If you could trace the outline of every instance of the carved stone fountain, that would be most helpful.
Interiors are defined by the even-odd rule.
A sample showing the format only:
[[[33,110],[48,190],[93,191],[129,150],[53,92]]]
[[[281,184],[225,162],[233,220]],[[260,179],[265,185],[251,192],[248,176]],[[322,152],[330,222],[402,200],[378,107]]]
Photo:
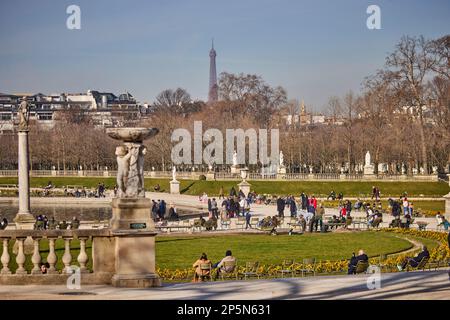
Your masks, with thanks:
[[[110,128],[105,132],[112,138],[124,142],[116,150],[118,169],[117,178],[118,194],[112,201],[112,218],[110,222],[112,234],[116,236],[115,251],[116,260],[115,265],[115,274],[112,279],[112,285],[120,287],[149,287],[161,285],[160,279],[155,272],[155,234],[154,223],[151,217],[151,200],[145,197],[144,178],[144,158],[146,151],[143,141],[155,135],[159,132],[157,128]]]

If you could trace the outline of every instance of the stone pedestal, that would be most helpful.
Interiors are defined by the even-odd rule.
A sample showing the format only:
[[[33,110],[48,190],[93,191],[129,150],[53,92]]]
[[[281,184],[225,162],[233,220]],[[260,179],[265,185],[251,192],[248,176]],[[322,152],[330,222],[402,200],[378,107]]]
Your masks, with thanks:
[[[284,166],[282,166],[278,168],[278,174],[282,174],[282,175],[286,174],[286,167]]]
[[[206,175],[206,180],[211,181],[215,180],[215,173],[213,172],[208,172]]]
[[[339,179],[342,180],[346,180],[346,175],[341,173],[339,176]]]
[[[180,194],[180,182],[176,180],[172,180],[171,182],[170,180],[170,194]]]
[[[109,172],[107,171],[103,171],[103,176],[105,177],[109,177]]]
[[[53,176],[57,176],[57,171],[55,170],[51,170],[51,175]]]
[[[82,177],[84,175],[82,170],[78,170],[78,176]]]
[[[308,180],[314,180],[315,179],[315,175],[310,173],[309,175],[308,173]]]
[[[448,194],[444,196],[445,202],[445,215],[446,219],[450,221],[450,193],[448,193]]]
[[[155,238],[154,223],[150,216],[151,204],[150,199],[142,198],[113,198],[112,204],[111,234],[115,237],[114,250],[115,262],[114,275],[112,278],[112,285],[118,287],[153,287],[161,285],[161,280],[155,272]]]
[[[240,172],[239,167],[237,166],[233,166],[235,165],[231,166],[231,174],[239,174]]]
[[[150,177],[154,178],[155,176],[156,178],[156,172],[155,171],[151,171],[150,173]]]
[[[243,181],[242,182],[238,184],[239,189],[242,190],[243,194],[244,193],[247,197],[250,192],[250,190],[251,184],[250,184],[246,181],[245,180]]]
[[[374,175],[374,166],[372,165],[366,165],[365,164],[363,173],[366,177],[366,175],[370,176]]]

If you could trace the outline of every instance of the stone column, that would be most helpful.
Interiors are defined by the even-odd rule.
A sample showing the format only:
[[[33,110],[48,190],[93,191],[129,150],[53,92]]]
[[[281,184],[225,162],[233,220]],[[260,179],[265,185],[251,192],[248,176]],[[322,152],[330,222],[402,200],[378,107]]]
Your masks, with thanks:
[[[446,219],[450,221],[450,193],[448,193],[448,194],[444,196],[445,202],[445,215]]]
[[[29,174],[29,158],[28,135],[28,130],[19,130],[18,135],[18,174],[19,196],[19,209],[17,214],[14,220],[16,224],[16,229],[33,229],[35,220],[33,216],[30,212],[30,197]]]

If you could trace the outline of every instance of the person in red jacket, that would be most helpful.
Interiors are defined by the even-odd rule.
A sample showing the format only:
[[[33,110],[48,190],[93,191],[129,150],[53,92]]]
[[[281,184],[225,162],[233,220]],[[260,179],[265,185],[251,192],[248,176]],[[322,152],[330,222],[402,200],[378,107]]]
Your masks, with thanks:
[[[341,217],[342,217],[346,218],[347,214],[347,210],[345,206],[343,206],[340,211]]]

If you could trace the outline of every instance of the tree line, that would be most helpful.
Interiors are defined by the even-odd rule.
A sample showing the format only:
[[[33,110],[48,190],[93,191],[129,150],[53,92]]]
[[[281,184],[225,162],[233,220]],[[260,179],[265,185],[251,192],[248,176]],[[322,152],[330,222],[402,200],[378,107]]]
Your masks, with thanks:
[[[339,172],[343,165],[349,173],[357,172],[359,164],[363,163],[366,151],[370,151],[374,164],[387,163],[389,173],[397,173],[400,167],[405,165],[410,174],[414,168],[421,168],[429,174],[435,166],[442,172],[448,168],[450,159],[450,34],[438,39],[405,36],[400,40],[391,53],[387,55],[385,63],[376,73],[363,80],[361,92],[355,93],[350,91],[340,97],[334,96],[329,98],[327,114],[332,121],[326,124],[302,124],[286,121],[286,116],[299,114],[299,102],[287,100],[287,92],[281,87],[274,87],[266,83],[263,78],[257,75],[222,73],[219,77],[219,101],[211,104],[192,99],[188,92],[181,88],[164,90],[157,96],[148,116],[136,123],[128,124],[160,128],[160,134],[146,142],[149,151],[146,156],[146,169],[167,170],[171,168],[172,131],[180,127],[193,132],[193,121],[202,121],[204,131],[210,128],[220,129],[225,134],[226,128],[251,128],[280,129],[280,148],[284,154],[285,164],[291,172],[299,172],[311,167],[317,172]],[[106,135],[103,129],[94,127],[87,114],[80,110],[66,110],[58,113],[58,118],[53,129],[49,130],[36,123],[30,125],[30,148],[32,169],[51,169],[53,165],[60,170],[79,169],[102,170],[106,167],[115,169],[114,149],[117,143]],[[13,134],[0,136],[0,162],[3,169],[17,168],[17,137]],[[179,170],[191,170],[191,165],[186,165]],[[252,170],[259,169],[255,165]]]

